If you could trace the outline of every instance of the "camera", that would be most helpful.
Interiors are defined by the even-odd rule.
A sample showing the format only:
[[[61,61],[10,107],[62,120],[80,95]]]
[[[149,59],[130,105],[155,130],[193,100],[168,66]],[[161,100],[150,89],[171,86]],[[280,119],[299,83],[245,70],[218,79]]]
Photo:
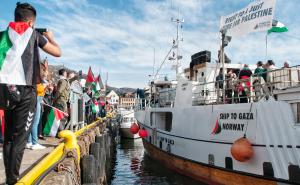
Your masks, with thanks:
[[[42,34],[45,32],[49,31],[48,30],[47,28],[35,28],[36,31]]]

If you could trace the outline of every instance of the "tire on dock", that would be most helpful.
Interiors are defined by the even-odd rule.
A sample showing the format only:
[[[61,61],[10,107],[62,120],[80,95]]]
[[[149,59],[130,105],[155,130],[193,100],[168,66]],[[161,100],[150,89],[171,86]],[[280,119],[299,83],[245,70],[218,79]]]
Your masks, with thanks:
[[[88,155],[84,156],[80,162],[81,162],[81,180],[82,184],[89,183],[96,183],[96,174],[97,176],[96,169],[96,160],[94,156],[92,155]]]

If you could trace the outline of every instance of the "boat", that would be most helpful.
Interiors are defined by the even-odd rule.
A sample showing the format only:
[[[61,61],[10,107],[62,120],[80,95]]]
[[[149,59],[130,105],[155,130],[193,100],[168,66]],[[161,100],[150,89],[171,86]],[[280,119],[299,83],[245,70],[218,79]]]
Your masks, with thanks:
[[[120,111],[120,129],[121,137],[126,138],[134,139],[139,138],[140,138],[138,134],[133,134],[130,132],[130,128],[133,123],[136,123],[136,119],[134,117],[134,110],[132,109],[128,110],[123,108],[120,108],[119,113]]]
[[[149,83],[151,93],[144,99],[138,99],[135,109],[135,117],[141,129],[146,131],[147,135],[143,139],[143,144],[147,155],[179,173],[209,184],[259,185],[272,184],[300,184],[300,66],[270,70],[264,73],[270,80],[264,78],[260,75],[252,75],[246,79],[225,78],[231,71],[240,70],[245,66],[241,64],[224,63],[224,42],[221,44],[221,63],[212,63],[208,61],[197,63],[184,70],[179,68],[178,50],[175,55],[177,61],[176,80],[160,80],[153,78]],[[223,80],[215,80],[221,68],[224,69]],[[178,49],[179,41],[178,36],[173,44],[172,48]],[[253,70],[254,66],[250,66],[249,70]],[[180,24],[178,18],[176,24]],[[235,83],[230,87],[231,82]],[[222,41],[226,40],[222,36]]]

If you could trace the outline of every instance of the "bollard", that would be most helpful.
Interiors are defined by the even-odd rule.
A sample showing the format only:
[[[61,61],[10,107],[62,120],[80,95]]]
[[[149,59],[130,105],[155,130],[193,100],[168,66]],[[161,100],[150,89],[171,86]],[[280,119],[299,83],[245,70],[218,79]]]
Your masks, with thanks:
[[[95,158],[95,168],[96,178],[99,177],[101,165],[100,167],[101,160],[100,162],[100,144],[98,143],[92,143],[90,146],[90,155],[93,155]]]
[[[78,143],[77,145],[77,140],[76,136],[72,131],[68,130],[64,130],[60,132],[59,132],[58,136],[61,138],[64,138],[65,145],[64,148],[65,152],[71,150],[75,149],[76,150],[78,162],[80,162],[80,149]]]
[[[87,155],[83,157],[81,161],[81,180],[82,184],[89,183],[96,183],[96,173],[95,169],[96,161],[94,156],[92,155]]]
[[[104,136],[102,135],[98,136],[95,137],[95,142],[100,144],[100,148],[104,148],[105,146]]]

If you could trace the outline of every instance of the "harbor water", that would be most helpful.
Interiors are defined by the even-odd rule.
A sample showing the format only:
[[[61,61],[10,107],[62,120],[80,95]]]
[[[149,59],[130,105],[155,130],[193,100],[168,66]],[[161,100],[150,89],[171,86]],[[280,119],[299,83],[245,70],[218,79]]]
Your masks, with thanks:
[[[158,162],[152,159],[145,153],[141,139],[126,139],[122,138],[119,143],[117,147],[116,159],[116,163],[114,168],[112,172],[112,178],[110,182],[111,185],[137,185],[141,184],[146,185],[192,185],[205,185],[193,180],[188,177],[179,174],[163,166]]]

